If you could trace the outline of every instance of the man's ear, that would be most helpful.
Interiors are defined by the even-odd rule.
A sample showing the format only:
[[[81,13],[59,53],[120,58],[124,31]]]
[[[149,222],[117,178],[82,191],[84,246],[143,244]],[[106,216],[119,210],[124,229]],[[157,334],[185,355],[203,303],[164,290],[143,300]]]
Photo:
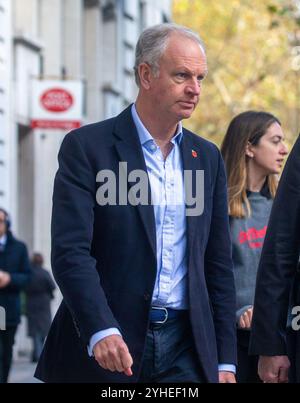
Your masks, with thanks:
[[[153,78],[153,73],[151,67],[146,63],[141,63],[138,67],[138,72],[140,80],[140,84],[145,90],[149,90],[151,86],[151,82]]]
[[[253,158],[254,156],[253,149],[252,151],[252,146],[250,142],[247,143],[245,154],[250,158]]]

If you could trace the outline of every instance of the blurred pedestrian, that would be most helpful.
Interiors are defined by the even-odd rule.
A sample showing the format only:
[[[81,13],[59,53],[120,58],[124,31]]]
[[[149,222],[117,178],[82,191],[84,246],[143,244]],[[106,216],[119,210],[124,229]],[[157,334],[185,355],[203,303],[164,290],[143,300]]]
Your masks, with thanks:
[[[238,357],[237,382],[255,382],[259,381],[257,373],[257,356],[249,356],[248,353],[257,270],[273,201],[277,187],[278,179],[287,151],[284,141],[284,135],[279,120],[273,115],[263,112],[247,111],[235,117],[230,124],[223,142],[221,151],[224,159],[227,172],[228,182],[230,224],[233,246],[233,253],[234,271],[237,299],[236,317],[237,327]]]
[[[56,287],[48,271],[43,268],[44,261],[43,256],[39,253],[34,253],[31,261],[32,267],[32,277],[30,282],[26,289],[26,312],[28,320],[28,334],[32,339],[33,343],[32,362],[37,362],[41,353],[43,345],[51,324],[51,301],[54,297],[53,293]]]
[[[13,346],[17,327],[20,321],[21,312],[20,293],[28,283],[30,276],[30,266],[27,249],[24,243],[13,237],[11,230],[11,222],[8,213],[2,208],[0,208],[0,306],[4,308],[6,312],[6,329],[0,332],[0,383],[7,383],[10,368],[12,360]]]

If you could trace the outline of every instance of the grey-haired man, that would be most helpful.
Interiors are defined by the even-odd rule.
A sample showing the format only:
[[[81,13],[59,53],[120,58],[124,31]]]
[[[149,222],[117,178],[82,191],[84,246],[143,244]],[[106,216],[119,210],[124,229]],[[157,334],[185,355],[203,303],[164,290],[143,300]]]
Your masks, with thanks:
[[[198,104],[203,80],[207,73],[207,64],[203,44],[197,35],[186,28],[170,24],[163,24],[148,29],[142,34],[137,45],[135,71],[139,92],[136,102],[115,118],[80,129],[68,135],[61,148],[59,159],[60,166],[55,181],[52,226],[52,263],[54,274],[64,296],[64,300],[55,319],[37,370],[37,376],[46,381],[89,382],[233,382],[236,359],[235,330],[235,295],[228,221],[226,181],[223,164],[219,151],[213,144],[182,128],[182,120],[190,117]],[[105,194],[102,182],[105,176],[107,192],[111,194],[111,203],[101,203]],[[124,187],[121,176],[124,170],[128,171],[125,189],[129,201],[124,203]]]

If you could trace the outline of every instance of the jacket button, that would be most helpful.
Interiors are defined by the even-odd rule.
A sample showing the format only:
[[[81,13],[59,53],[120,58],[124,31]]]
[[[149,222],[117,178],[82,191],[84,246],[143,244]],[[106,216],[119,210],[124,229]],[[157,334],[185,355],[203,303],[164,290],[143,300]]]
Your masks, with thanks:
[[[150,294],[149,293],[145,293],[144,295],[144,299],[145,301],[149,301],[150,299]]]

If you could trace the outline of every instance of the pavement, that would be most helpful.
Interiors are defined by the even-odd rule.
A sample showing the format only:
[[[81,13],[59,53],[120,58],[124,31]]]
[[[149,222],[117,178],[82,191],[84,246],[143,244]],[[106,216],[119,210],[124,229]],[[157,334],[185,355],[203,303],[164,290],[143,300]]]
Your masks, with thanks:
[[[36,367],[36,363],[31,363],[28,357],[18,357],[18,358],[14,360],[11,369],[9,379],[9,383],[38,383],[41,382],[37,380],[33,375]]]

